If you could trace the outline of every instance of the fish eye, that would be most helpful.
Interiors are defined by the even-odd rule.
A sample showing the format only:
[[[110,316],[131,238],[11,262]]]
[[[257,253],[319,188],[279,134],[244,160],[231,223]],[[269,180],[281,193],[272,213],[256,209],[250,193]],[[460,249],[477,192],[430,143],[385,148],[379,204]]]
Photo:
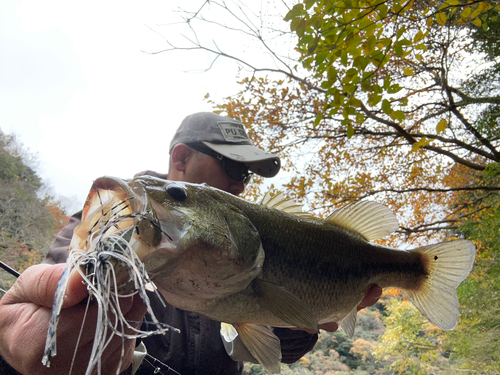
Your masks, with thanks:
[[[177,201],[182,201],[186,200],[187,196],[187,191],[186,193],[185,189],[178,185],[173,184],[169,184],[166,189],[167,192],[171,198]]]

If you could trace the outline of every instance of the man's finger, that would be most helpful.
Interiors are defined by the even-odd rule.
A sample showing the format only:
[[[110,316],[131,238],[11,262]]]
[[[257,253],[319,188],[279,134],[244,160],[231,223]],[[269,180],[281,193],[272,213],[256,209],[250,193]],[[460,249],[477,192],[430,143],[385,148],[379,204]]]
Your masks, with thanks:
[[[366,307],[374,305],[378,300],[382,294],[382,290],[383,291],[381,287],[377,285],[373,285],[369,291],[367,293],[361,302],[358,306],[358,311]]]
[[[5,295],[1,303],[5,304],[32,303],[40,306],[52,308],[55,294],[59,280],[66,266],[65,264],[49,265],[45,264],[41,264],[30,267],[24,271],[13,286]],[[74,305],[80,302],[88,293],[86,288],[82,283],[73,282],[66,292],[64,303],[65,307]]]

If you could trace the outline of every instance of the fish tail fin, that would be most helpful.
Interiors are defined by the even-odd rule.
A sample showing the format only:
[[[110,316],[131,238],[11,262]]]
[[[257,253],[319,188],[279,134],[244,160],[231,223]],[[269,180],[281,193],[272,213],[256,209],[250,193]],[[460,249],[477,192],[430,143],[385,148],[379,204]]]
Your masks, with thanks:
[[[459,312],[458,305],[458,301],[456,289],[471,271],[475,257],[475,246],[471,241],[463,240],[457,240],[419,248],[412,251],[422,254],[424,263],[428,274],[425,280],[417,290],[404,290],[410,300],[417,308],[431,323],[444,330],[451,330],[457,325]]]

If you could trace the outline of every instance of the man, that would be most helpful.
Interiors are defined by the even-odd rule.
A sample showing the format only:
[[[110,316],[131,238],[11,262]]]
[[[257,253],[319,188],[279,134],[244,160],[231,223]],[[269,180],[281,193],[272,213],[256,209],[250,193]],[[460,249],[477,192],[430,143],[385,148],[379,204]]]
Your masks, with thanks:
[[[64,266],[55,264],[64,262],[74,227],[80,222],[81,212],[72,217],[68,226],[60,232],[51,247],[45,263],[50,263],[29,268],[0,302],[0,355],[6,363],[0,365],[0,374],[8,368],[7,363],[23,374],[68,374],[75,347],[79,348],[72,370],[74,374],[83,373],[92,347],[96,306],[91,303],[81,338],[76,343],[87,304],[81,302],[88,295],[85,286],[76,277],[70,281],[61,314],[57,334],[58,353],[51,361],[51,369],[43,368],[41,361],[55,288]],[[232,119],[211,113],[197,113],[185,118],[170,144],[170,159],[168,176],[149,171],[143,173],[172,180],[206,184],[235,195],[242,193],[251,171],[265,177],[271,177],[277,174],[280,168],[279,158],[252,146],[242,124]],[[169,305],[165,309],[154,295],[150,294],[152,306],[159,320],[180,329],[181,333],[171,332],[142,339],[148,353],[137,370],[137,374],[167,373],[194,374],[241,374],[242,364],[239,360],[251,360],[251,356],[241,347],[226,349],[220,334],[220,323],[194,313],[181,310]],[[300,330],[274,329],[282,344],[283,362],[292,363],[314,347],[318,335]],[[129,371],[136,344],[135,340],[127,340],[123,356],[121,338],[115,338],[102,354],[102,374],[114,374],[122,356],[122,366],[119,371]],[[142,321],[146,310],[139,297],[123,301],[122,309],[128,321]],[[360,307],[373,305],[380,295],[380,288],[375,287],[367,294]],[[320,327],[332,331],[338,328],[335,322]],[[147,315],[142,328],[147,330]]]

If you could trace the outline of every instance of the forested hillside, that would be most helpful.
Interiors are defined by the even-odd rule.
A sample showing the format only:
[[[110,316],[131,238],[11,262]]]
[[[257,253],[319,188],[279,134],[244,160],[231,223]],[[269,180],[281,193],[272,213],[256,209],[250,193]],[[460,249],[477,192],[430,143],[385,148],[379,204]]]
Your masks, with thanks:
[[[29,266],[40,262],[43,258],[49,245],[54,238],[56,232],[66,224],[68,219],[57,201],[53,198],[44,194],[44,185],[36,171],[36,157],[25,150],[21,143],[17,141],[13,135],[7,135],[0,131],[0,260],[19,272],[21,272]],[[0,293],[10,287],[15,279],[5,271],[0,269]]]

